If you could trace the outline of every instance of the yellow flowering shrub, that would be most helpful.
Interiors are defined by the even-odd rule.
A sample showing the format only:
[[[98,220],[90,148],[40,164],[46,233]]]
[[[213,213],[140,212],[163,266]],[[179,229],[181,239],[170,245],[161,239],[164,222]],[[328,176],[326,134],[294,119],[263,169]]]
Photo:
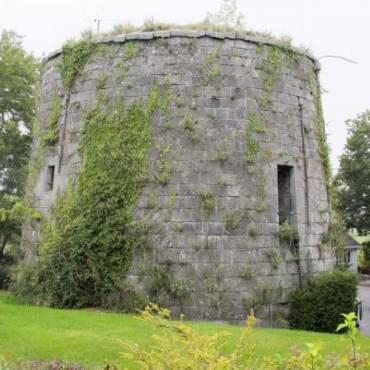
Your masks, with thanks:
[[[123,344],[125,349],[122,355],[125,360],[129,360],[139,365],[139,369],[156,370],[164,369],[191,370],[196,370],[200,369],[209,370],[221,370],[249,368],[253,365],[254,359],[254,347],[249,345],[247,339],[257,321],[253,314],[249,315],[246,321],[246,326],[242,333],[238,344],[234,352],[228,355],[224,354],[222,350],[230,333],[226,332],[212,335],[206,335],[200,334],[182,321],[170,321],[170,311],[167,309],[163,309],[154,304],[149,304],[141,314],[141,319],[145,321],[150,322],[159,330],[159,334],[153,336],[155,345],[148,350],[141,348],[135,343],[128,341],[124,341]]]

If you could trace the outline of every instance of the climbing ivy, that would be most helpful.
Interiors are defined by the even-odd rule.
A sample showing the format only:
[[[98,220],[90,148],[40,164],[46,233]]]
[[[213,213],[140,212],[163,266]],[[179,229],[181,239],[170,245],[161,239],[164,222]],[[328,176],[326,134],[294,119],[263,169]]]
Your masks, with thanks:
[[[163,186],[167,185],[169,183],[171,175],[171,169],[168,162],[167,156],[171,149],[171,144],[167,144],[162,141],[158,141],[156,144],[156,148],[158,152],[159,157],[157,161],[157,172],[155,175],[157,181]]]
[[[282,257],[279,250],[275,248],[271,248],[273,249],[269,249],[264,253],[265,255],[268,259],[270,263],[273,270],[275,271],[279,269],[279,267],[283,261]]]
[[[281,75],[282,70],[283,66],[287,63],[297,62],[299,55],[294,51],[290,48],[280,46],[272,45],[267,46],[261,46],[257,47],[257,53],[266,55],[262,62],[261,69],[261,77],[263,81],[264,87],[264,94],[260,100],[259,105],[262,109],[266,109],[271,103],[271,95],[273,90]],[[267,48],[267,52],[265,51]]]
[[[246,136],[247,147],[246,156],[246,161],[249,166],[254,164],[257,153],[258,154],[260,146],[258,142],[254,137],[255,132],[260,134],[265,132],[262,122],[258,114],[251,113],[248,117]]]
[[[219,46],[214,49],[211,53],[209,53],[205,59],[204,63],[200,64],[198,68],[201,73],[206,75],[206,80],[207,84],[209,84],[213,85],[216,89],[217,90],[221,90],[222,85],[221,87],[220,81],[221,73],[220,68],[216,65],[216,61],[220,58],[220,52],[222,48],[222,44],[219,45]]]
[[[172,213],[172,211],[176,203],[177,197],[177,193],[175,188],[174,188],[169,192],[167,204],[169,214],[171,215]]]
[[[80,171],[75,186],[70,185],[65,193],[58,197],[53,216],[54,222],[48,222],[43,225],[42,242],[38,267],[36,271],[38,282],[36,293],[50,305],[64,307],[105,306],[122,287],[123,278],[130,268],[133,249],[146,245],[145,238],[137,230],[132,207],[138,199],[145,183],[149,161],[148,154],[152,139],[151,118],[158,105],[158,88],[153,86],[147,105],[139,100],[126,107],[122,103],[103,109],[100,102],[86,114],[79,151],[82,159]]]
[[[243,219],[245,213],[241,210],[236,210],[234,211],[228,211],[223,214],[223,223],[226,231],[230,233],[231,232],[238,228]]]
[[[175,278],[170,268],[170,265],[166,264],[162,265],[148,267],[144,270],[146,277],[148,281],[148,291],[151,301],[158,303],[163,303],[163,299],[167,297],[177,300],[183,300],[189,295],[190,291],[188,284],[185,280],[179,280]]]
[[[319,82],[318,72],[316,72],[316,92],[314,93],[316,110],[316,122],[314,128],[315,132],[318,142],[318,152],[321,159],[324,171],[325,181],[328,192],[330,191],[331,175],[331,171],[329,151],[329,147],[326,140],[325,127],[325,121],[324,121],[322,104],[320,91]]]
[[[126,48],[126,49],[123,60],[127,61],[135,59],[138,55],[140,50],[138,49],[136,44],[133,42],[128,42],[125,44]]]
[[[85,64],[91,55],[95,52],[96,48],[96,44],[89,40],[82,40],[77,42],[69,42],[64,45],[62,49],[61,58],[61,63],[59,64],[59,68],[62,79],[63,84],[66,89],[70,90],[76,77],[81,73],[82,68]]]
[[[264,57],[260,69],[260,73],[263,83],[263,94],[258,103],[259,110],[265,110],[271,105],[271,95],[275,86],[281,75],[282,69],[285,63],[292,63],[293,61],[297,61],[297,54],[290,49],[279,46],[265,45],[257,45],[256,49],[257,53]],[[247,146],[246,157],[247,166],[250,166],[254,164],[256,155],[257,155],[260,149],[260,145],[253,136],[254,132],[258,134],[264,134],[266,131],[261,118],[260,113],[251,113],[248,118],[248,123],[246,137]]]
[[[51,112],[49,117],[47,129],[42,128],[39,122],[36,119],[33,124],[33,136],[39,138],[34,155],[31,157],[28,168],[28,181],[27,189],[33,189],[43,163],[46,147],[54,145],[58,138],[59,132],[58,124],[62,108],[56,90],[54,90],[51,101]],[[58,65],[63,85],[67,91],[68,97],[75,79],[80,73],[88,59],[98,48],[96,44],[90,40],[82,40],[77,42],[68,42],[63,46],[61,54],[61,61]],[[26,197],[27,203],[31,202],[32,195],[30,190],[27,190]],[[69,98],[67,98],[64,109],[68,111],[68,104]]]
[[[191,141],[195,142],[199,140],[199,135],[196,130],[196,124],[192,117],[185,115],[180,124],[183,130],[187,135],[190,139]]]
[[[51,112],[49,118],[47,130],[41,135],[42,145],[48,145],[50,146],[55,144],[58,139],[59,132],[58,125],[61,109],[61,105],[56,91],[54,89],[51,102]]]

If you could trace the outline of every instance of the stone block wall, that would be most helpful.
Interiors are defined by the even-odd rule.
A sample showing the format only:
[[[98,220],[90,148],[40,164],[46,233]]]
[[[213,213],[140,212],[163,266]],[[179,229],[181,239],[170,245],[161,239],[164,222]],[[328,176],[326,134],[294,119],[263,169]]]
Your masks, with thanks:
[[[315,78],[316,62],[309,56],[281,51],[277,46],[263,40],[210,32],[163,31],[134,34],[103,40],[97,53],[90,58],[73,85],[68,103],[59,72],[60,54],[56,52],[48,58],[44,65],[38,114],[40,127],[46,126],[50,115],[53,91],[58,94],[62,108],[59,121],[59,141],[44,153],[35,184],[29,191],[33,194],[34,206],[47,215],[57,196],[78,173],[80,161],[78,148],[84,116],[100,94],[109,102],[122,98],[129,103],[139,98],[146,100],[154,81],[163,92],[170,91],[169,109],[165,113],[157,112],[152,123],[154,140],[150,152],[150,178],[138,202],[135,213],[138,220],[148,219],[153,225],[150,237],[151,251],[136,250],[132,268],[125,280],[147,295],[154,278],[152,272],[156,266],[170,274],[172,283],[187,294],[163,292],[157,298],[176,313],[183,313],[190,318],[233,321],[245,319],[249,306],[259,306],[258,315],[271,323],[284,309],[289,292],[298,286],[299,274],[297,262],[288,246],[279,241],[278,165],[291,166],[291,192],[293,207],[292,221],[300,236],[299,250],[301,277],[332,268],[334,261],[333,251],[320,249],[321,236],[328,228],[330,215],[322,162],[318,152],[317,121],[317,82]],[[39,225],[25,224],[23,228],[23,247],[28,259],[33,259],[39,238]],[[160,184],[160,160],[166,161],[170,174],[168,183]],[[53,190],[46,190],[47,166],[56,166]],[[204,209],[204,199],[212,200],[212,210]],[[127,51],[133,47],[136,54],[128,60]],[[33,144],[35,154],[41,138],[36,137]]]

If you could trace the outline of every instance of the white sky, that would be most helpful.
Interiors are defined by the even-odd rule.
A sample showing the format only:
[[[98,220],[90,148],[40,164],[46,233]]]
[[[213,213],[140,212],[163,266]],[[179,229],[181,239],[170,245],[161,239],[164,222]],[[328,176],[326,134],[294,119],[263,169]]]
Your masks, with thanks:
[[[341,154],[346,136],[345,120],[354,117],[365,109],[370,109],[369,91],[370,85],[370,0],[237,0],[238,7],[246,17],[247,28],[259,31],[268,31],[276,35],[290,35],[295,45],[303,45],[310,48],[316,57],[327,55],[339,55],[355,60],[359,64],[352,64],[336,59],[322,59],[321,83],[326,92],[323,96],[324,112],[327,124],[328,139],[332,152],[331,156],[333,168],[339,167],[337,157]],[[102,30],[109,30],[115,23],[128,22],[139,24],[145,19],[153,16],[155,20],[173,23],[187,23],[201,21],[208,11],[217,11],[220,0],[59,0],[0,0],[0,29],[13,30],[24,36],[24,44],[27,50],[32,51],[38,56],[42,56],[60,47],[66,39],[79,36],[80,31],[94,26],[92,19],[97,18],[103,19]]]

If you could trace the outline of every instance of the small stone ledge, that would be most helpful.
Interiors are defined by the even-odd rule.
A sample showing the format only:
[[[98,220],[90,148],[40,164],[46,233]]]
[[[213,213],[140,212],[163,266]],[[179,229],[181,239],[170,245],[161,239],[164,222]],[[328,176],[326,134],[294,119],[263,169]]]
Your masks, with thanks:
[[[137,32],[111,37],[105,37],[94,41],[98,44],[102,44],[125,43],[126,41],[141,40],[150,40],[158,38],[185,37],[183,38],[197,38],[206,37],[223,40],[238,40],[262,45],[275,46],[281,46],[279,43],[272,40],[257,36],[243,34],[230,32],[200,31],[174,30],[169,30],[167,31],[141,32]],[[310,54],[301,51],[293,47],[292,48],[297,54],[305,56],[318,66],[318,62],[316,58]],[[44,61],[50,60],[61,54],[62,49],[58,49],[45,57]]]

